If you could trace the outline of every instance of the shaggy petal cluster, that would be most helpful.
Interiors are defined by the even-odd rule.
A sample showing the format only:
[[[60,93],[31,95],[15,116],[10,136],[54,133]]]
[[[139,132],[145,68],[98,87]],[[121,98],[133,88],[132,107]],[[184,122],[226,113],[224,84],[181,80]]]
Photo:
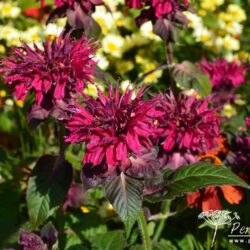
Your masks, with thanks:
[[[43,45],[43,50],[34,45],[34,49],[23,43],[22,47],[15,47],[12,56],[3,60],[0,70],[5,73],[4,81],[16,91],[14,93],[17,99],[24,100],[29,92],[35,92],[36,104],[43,107],[44,106],[49,107],[48,103],[53,103],[57,100],[62,100],[65,98],[69,98],[72,93],[81,92],[85,86],[87,82],[92,82],[92,78],[94,73],[94,67],[95,63],[92,58],[94,51],[94,45],[91,41],[87,40],[83,37],[78,40],[70,39],[70,33],[63,37],[62,33],[60,37],[53,40],[48,39]]]
[[[210,98],[204,99],[198,99],[194,96],[188,96],[180,94],[177,100],[176,100],[171,91],[169,95],[158,97],[156,98],[161,98],[163,114],[158,121],[158,135],[161,139],[163,147],[166,152],[203,152],[214,147],[216,145],[215,140],[220,133],[219,129],[220,119],[215,109],[209,107]]]
[[[121,162],[126,160],[131,154],[139,154],[145,149],[151,149],[152,145],[150,138],[154,130],[154,125],[153,120],[156,115],[154,111],[154,103],[151,101],[145,101],[141,99],[144,89],[141,89],[135,99],[132,99],[134,91],[127,89],[121,96],[119,93],[119,88],[114,89],[110,86],[107,98],[99,89],[98,92],[98,98],[94,99],[90,97],[85,97],[86,106],[81,106],[76,103],[74,108],[71,108],[73,115],[68,121],[67,126],[69,133],[65,142],[78,143],[86,142],[86,150],[83,161],[83,164],[91,164],[95,166],[102,164],[108,167],[113,166],[118,166]]]
[[[227,60],[218,58],[214,62],[210,62],[205,59],[201,62],[200,67],[200,69],[210,77],[212,84],[214,90],[230,90],[238,87],[246,81],[245,76],[246,71],[246,67],[241,65],[236,62],[228,62]]]
[[[132,8],[136,8],[140,9],[144,6],[148,7],[147,9],[142,12],[142,17],[143,19],[152,20],[153,22],[157,19],[162,18],[166,18],[172,20],[174,19],[177,14],[181,11],[186,10],[188,6],[188,0],[181,1],[177,0],[127,0],[126,3],[128,7]]]

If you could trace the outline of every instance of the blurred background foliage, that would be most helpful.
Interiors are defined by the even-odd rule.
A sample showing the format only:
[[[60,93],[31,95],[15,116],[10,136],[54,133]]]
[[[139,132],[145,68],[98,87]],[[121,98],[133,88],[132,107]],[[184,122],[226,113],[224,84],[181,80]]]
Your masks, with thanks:
[[[5,83],[0,82],[0,229],[0,248],[9,247],[17,247],[16,244],[20,228],[29,230],[31,226],[28,221],[27,207],[25,200],[25,191],[27,187],[27,181],[38,157],[42,155],[57,152],[58,134],[57,128],[49,119],[35,131],[31,131],[26,120],[26,115],[32,101],[32,97],[25,103],[15,100]],[[100,44],[96,57],[100,69],[106,72],[110,78],[97,78],[95,82],[99,87],[105,89],[106,80],[118,79],[124,91],[129,83],[136,86],[141,76],[163,64],[165,60],[165,50],[164,45],[160,38],[153,33],[153,28],[150,22],[144,23],[140,28],[136,26],[134,20],[138,14],[137,11],[131,11],[125,16],[124,0],[104,0],[113,12],[109,12],[102,6],[98,6],[93,16],[101,28],[101,33],[96,37]],[[186,13],[189,21],[188,28],[180,32],[178,40],[174,45],[174,62],[180,62],[187,60],[195,63],[200,62],[203,57],[210,59],[222,57],[232,60],[237,60],[250,65],[250,0],[205,0],[193,1],[189,4],[194,6],[195,11]],[[59,233],[58,249],[90,249],[91,244],[96,249],[124,249],[130,245],[136,245],[132,249],[142,249],[137,246],[141,234],[134,228],[125,244],[125,235],[120,231],[122,224],[111,206],[105,199],[100,189],[88,191],[77,208],[72,208],[63,215],[59,212],[53,215],[51,219]],[[53,6],[53,0],[46,0],[48,6],[41,15],[33,9],[40,8],[40,3],[30,0],[21,0],[17,1],[3,0],[0,4],[0,53],[2,57],[11,51],[12,46],[19,46],[22,40],[32,46],[33,42],[41,46],[47,36],[57,36],[67,23],[65,18],[59,19],[54,23],[46,24],[46,19]],[[154,249],[209,249],[206,243],[211,236],[212,229],[203,225],[197,219],[198,209],[189,209],[183,198],[179,198],[172,203],[172,208],[175,212],[168,219],[166,232],[163,232],[161,242],[154,245]],[[236,135],[241,133],[245,121],[245,117],[250,115],[250,86],[249,82],[237,89],[238,99],[233,103],[225,103],[221,113],[225,118],[223,125],[225,133]],[[169,71],[159,70],[148,75],[143,81],[149,85],[152,92],[163,91],[169,87],[170,80]],[[80,184],[80,174],[83,146],[69,146],[66,151],[66,158],[74,167],[76,179]],[[243,201],[238,205],[230,206],[223,200],[223,206],[230,210],[239,212],[245,225],[250,225],[249,206],[249,193],[246,192]],[[228,249],[227,240],[227,235],[229,228],[225,226],[219,233],[214,249]],[[89,85],[85,91],[94,97],[97,93],[95,85]],[[145,204],[155,213],[159,212],[159,205]],[[154,220],[148,224],[152,232],[156,225]],[[179,88],[189,92],[193,90],[179,84]],[[111,230],[115,230],[115,234],[110,234]]]

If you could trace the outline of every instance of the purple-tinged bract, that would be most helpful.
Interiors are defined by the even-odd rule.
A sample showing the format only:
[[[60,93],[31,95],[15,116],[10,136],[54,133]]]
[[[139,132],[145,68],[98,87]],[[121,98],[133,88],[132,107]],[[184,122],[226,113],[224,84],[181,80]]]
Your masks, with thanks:
[[[24,43],[21,47],[15,47],[12,56],[4,59],[0,71],[5,73],[4,79],[10,87],[14,88],[14,93],[17,99],[24,100],[29,92],[35,92],[36,104],[48,110],[49,103],[53,104],[57,100],[62,100],[65,98],[69,98],[72,93],[82,92],[87,82],[92,82],[95,62],[92,58],[95,50],[94,45],[90,40],[87,40],[83,37],[77,40],[71,38],[70,33],[63,37],[63,34],[53,40],[49,39],[43,44],[43,50],[34,45],[34,49]]]
[[[41,250],[45,249],[46,246],[45,245],[41,238],[37,235],[33,233],[22,231],[20,234],[19,243],[23,250]]]

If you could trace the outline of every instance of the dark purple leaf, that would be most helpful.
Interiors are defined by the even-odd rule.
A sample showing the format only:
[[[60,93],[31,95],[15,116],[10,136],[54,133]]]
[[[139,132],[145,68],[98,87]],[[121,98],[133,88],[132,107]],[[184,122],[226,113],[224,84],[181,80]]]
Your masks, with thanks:
[[[72,165],[60,157],[48,155],[43,155],[38,161],[33,171],[32,175],[29,179],[27,191],[27,203],[30,220],[34,227],[35,228],[40,225],[43,221],[47,219],[55,207],[62,205],[64,199],[68,191],[72,181]]]
[[[43,109],[41,106],[34,104],[31,109],[27,116],[28,122],[31,129],[34,129],[41,123],[50,115],[50,111]]]
[[[160,174],[160,163],[157,157],[158,155],[158,149],[154,148],[149,152],[142,153],[139,155],[135,155],[131,156],[122,164],[122,168],[125,173],[131,176],[132,176],[140,178],[151,178]]]
[[[65,17],[66,15],[67,6],[65,5],[61,6],[63,7],[59,7],[52,11],[46,23],[47,23],[47,24],[52,22],[59,18]]]
[[[96,21],[92,18],[90,14],[86,13],[81,7],[80,5],[76,3],[74,8],[72,9],[68,8],[66,14],[67,12],[68,21],[71,27],[75,29],[83,29],[85,32],[86,37],[98,37],[99,33],[100,35],[101,30],[99,26]]]
[[[43,241],[47,245],[48,249],[52,249],[55,244],[56,244],[58,236],[58,233],[56,229],[52,223],[50,222],[49,222],[42,228],[40,233]]]
[[[105,181],[107,172],[108,172],[108,167],[106,166],[101,165],[93,166],[92,164],[88,163],[84,165],[81,173],[81,177],[84,189],[87,190],[91,188],[94,188],[101,184]]]
[[[142,204],[143,185],[143,181],[138,180],[127,176],[123,172],[118,176],[114,177],[112,180],[106,181],[104,185],[103,184],[105,195],[109,201],[117,211],[123,221],[129,220],[131,222],[136,219],[141,208]]]
[[[157,19],[156,23],[154,24],[153,29],[154,33],[158,35],[166,42],[175,42],[177,39],[178,41],[179,30],[178,25],[177,27],[176,23],[172,22],[167,19],[163,18],[165,19]]]

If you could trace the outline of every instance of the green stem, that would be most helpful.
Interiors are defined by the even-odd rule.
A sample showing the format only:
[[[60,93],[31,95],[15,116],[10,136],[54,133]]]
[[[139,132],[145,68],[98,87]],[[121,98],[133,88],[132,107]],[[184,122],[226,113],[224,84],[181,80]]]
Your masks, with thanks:
[[[166,43],[165,47],[166,53],[166,61],[167,65],[173,65],[174,63],[173,48],[172,43],[168,42],[170,43]],[[178,95],[178,89],[174,80],[172,77],[171,67],[170,69],[169,67],[170,81],[170,86],[172,91],[176,98]]]
[[[56,212],[55,225],[58,231],[58,234],[62,236],[63,235],[65,234],[64,229],[65,220],[64,219],[64,215],[61,205],[57,210]],[[64,248],[66,244],[65,240],[62,240],[58,242],[59,244],[58,249],[64,249]]]
[[[165,217],[161,219],[156,230],[155,234],[153,239],[155,240],[153,241],[158,241],[161,235],[165,225],[167,219],[167,215],[169,211],[169,209],[171,202],[170,200],[165,200],[164,202],[163,200],[162,207],[162,216]]]
[[[147,223],[145,217],[144,212],[142,209],[139,214],[138,221],[139,226],[141,231],[143,242],[144,248],[145,250],[149,250],[153,249],[151,247],[151,242],[148,232]]]
[[[173,56],[173,48],[171,43],[167,43],[166,46],[166,60],[168,65],[172,65],[173,63],[173,59],[174,61]]]
[[[207,231],[207,237],[206,246],[206,250],[211,250],[211,241],[212,243],[211,231],[209,228]]]
[[[58,130],[59,146],[59,150],[60,156],[64,157],[65,146],[64,139],[64,135],[65,131],[64,124],[62,121],[59,121],[58,126]]]

